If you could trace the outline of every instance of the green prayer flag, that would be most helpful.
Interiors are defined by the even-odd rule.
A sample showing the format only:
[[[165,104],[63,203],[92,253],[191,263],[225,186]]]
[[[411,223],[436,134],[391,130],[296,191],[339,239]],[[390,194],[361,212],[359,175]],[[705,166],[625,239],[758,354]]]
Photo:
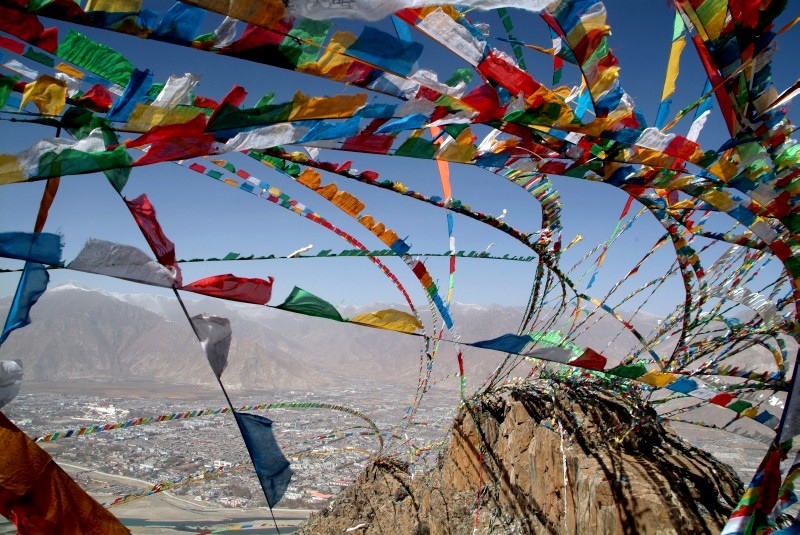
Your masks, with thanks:
[[[0,75],[0,108],[2,108],[13,91],[13,87],[15,83],[19,81],[19,77],[4,76]]]
[[[629,365],[621,365],[605,371],[608,374],[631,379],[636,379],[647,373],[647,370],[644,364],[640,363],[636,363]]]
[[[289,32],[287,36],[279,46],[279,50],[292,65],[296,66],[306,63],[316,61],[322,49],[320,45],[323,43],[333,23],[326,20],[321,20],[301,19],[299,23]]]
[[[436,146],[431,142],[420,137],[409,137],[395,152],[393,155],[426,159],[431,159],[436,151]]]
[[[682,35],[684,31],[684,24],[679,10],[676,10],[673,28],[673,32],[672,39],[674,41]]]
[[[344,321],[340,314],[333,305],[309,292],[300,288],[295,286],[290,294],[282,304],[276,308],[307,315],[326,318],[341,322]]]
[[[39,158],[38,167],[31,179],[47,178],[59,176],[81,174],[99,171],[130,167],[132,159],[123,145],[113,150],[89,153],[67,148],[58,153],[52,152],[45,153]],[[115,188],[121,188],[121,184],[115,184],[111,181]]]
[[[71,29],[59,44],[56,52],[57,56],[95,74],[112,81],[122,86],[126,86],[134,69],[133,64],[115,50],[94,41]]]
[[[49,67],[54,67],[55,63],[54,59],[48,54],[39,51],[29,46],[25,51],[23,55],[28,58],[39,63]]]
[[[742,400],[737,400],[725,406],[727,408],[736,412],[739,413],[753,406],[752,404],[746,401]]]

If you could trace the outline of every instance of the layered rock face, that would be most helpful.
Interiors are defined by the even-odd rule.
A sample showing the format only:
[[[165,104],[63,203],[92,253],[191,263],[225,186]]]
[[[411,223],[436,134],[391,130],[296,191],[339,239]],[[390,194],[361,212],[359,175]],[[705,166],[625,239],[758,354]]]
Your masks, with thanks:
[[[516,389],[488,396],[464,406],[455,420],[449,447],[439,455],[438,466],[421,476],[409,477],[407,467],[393,459],[370,463],[363,475],[326,510],[313,515],[299,533],[310,534],[334,533],[461,534],[481,533],[590,534],[660,534],[719,533],[743,488],[733,470],[707,453],[684,444],[669,428],[658,423],[651,408],[633,404],[619,394],[560,384],[554,390]]]

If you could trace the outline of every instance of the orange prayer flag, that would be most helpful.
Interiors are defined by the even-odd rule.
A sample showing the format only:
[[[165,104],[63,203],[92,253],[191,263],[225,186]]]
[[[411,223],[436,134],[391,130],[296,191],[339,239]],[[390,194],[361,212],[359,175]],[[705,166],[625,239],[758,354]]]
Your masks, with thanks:
[[[0,456],[0,512],[15,524],[20,534],[38,534],[57,533],[65,535],[101,535],[129,535],[130,531],[113,515],[92,498],[60,468],[50,456],[0,413],[0,442],[4,449],[4,455]]]

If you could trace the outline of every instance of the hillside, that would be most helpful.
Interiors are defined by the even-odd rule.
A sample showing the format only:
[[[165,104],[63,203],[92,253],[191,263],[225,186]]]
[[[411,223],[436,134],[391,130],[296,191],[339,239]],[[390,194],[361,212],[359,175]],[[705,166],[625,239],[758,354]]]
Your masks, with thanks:
[[[212,384],[214,378],[203,353],[186,321],[181,323],[170,321],[155,313],[100,292],[69,285],[46,291],[32,312],[32,323],[24,329],[14,332],[0,350],[0,359],[19,359],[23,363],[25,381],[89,380],[94,381],[147,381],[178,384]],[[225,381],[233,388],[288,389],[310,390],[331,383],[329,378],[294,358],[292,354],[274,346],[265,347],[250,339],[234,336]],[[9,299],[0,301],[0,314],[5,314]]]

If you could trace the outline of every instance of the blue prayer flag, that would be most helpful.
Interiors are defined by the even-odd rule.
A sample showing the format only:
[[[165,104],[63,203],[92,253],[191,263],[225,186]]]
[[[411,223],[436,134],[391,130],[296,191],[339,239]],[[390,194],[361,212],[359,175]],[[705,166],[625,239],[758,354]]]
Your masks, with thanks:
[[[61,236],[51,233],[2,232],[0,236],[0,257],[11,258],[53,265],[63,265],[61,258],[63,245],[61,241]]]
[[[414,42],[406,42],[380,30],[368,26],[363,29],[361,34],[355,42],[348,47],[346,51],[348,55],[384,69],[399,76],[406,76],[410,74],[423,49],[421,44]]]
[[[114,102],[106,117],[110,121],[127,121],[136,105],[146,97],[147,93],[152,85],[153,74],[150,70],[141,71],[135,68],[122,96]]]
[[[272,430],[272,420],[262,416],[234,411],[236,420],[251,458],[269,506],[272,507],[278,503],[285,493],[293,474],[290,464],[281,451],[274,437]]]
[[[0,344],[4,343],[10,333],[14,330],[30,324],[30,310],[44,292],[49,281],[49,274],[42,264],[31,262],[26,262],[2,332],[0,336]]]
[[[531,342],[531,338],[527,335],[506,334],[496,338],[467,344],[476,347],[497,350],[512,353],[520,353],[527,344]]]

